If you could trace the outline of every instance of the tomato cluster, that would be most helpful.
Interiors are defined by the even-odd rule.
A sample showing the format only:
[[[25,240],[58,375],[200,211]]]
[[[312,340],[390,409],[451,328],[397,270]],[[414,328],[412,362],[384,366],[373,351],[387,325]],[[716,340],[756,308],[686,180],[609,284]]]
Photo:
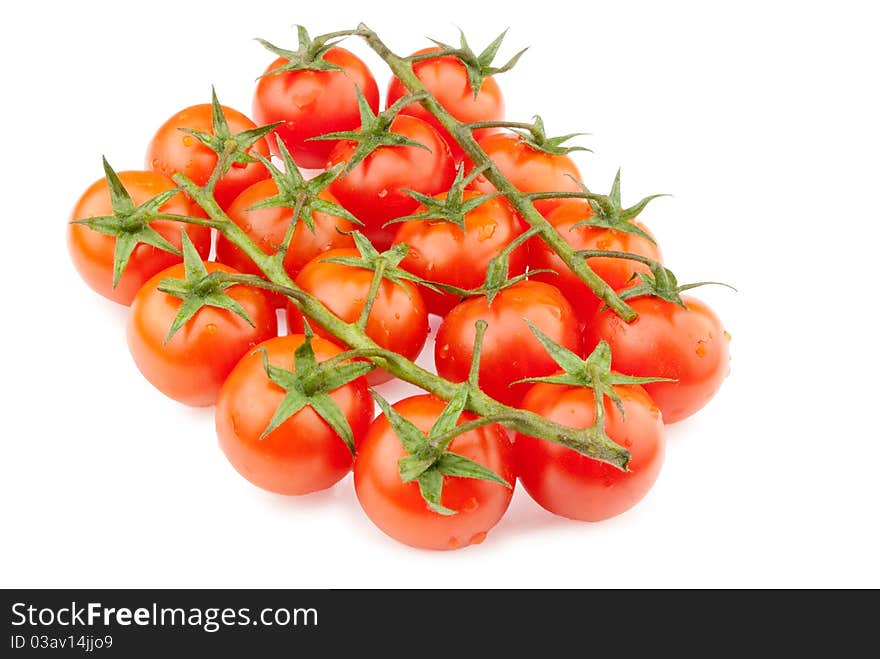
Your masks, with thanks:
[[[687,296],[664,264],[654,235],[636,219],[652,197],[626,209],[621,203],[619,174],[609,195],[595,194],[585,186],[563,138],[547,138],[542,123],[505,122],[502,92],[494,76],[514,65],[491,66],[500,38],[476,56],[463,38],[460,48],[439,44],[406,58],[386,57],[394,72],[381,113],[378,83],[363,61],[327,35],[313,39],[300,27],[298,51],[263,43],[276,56],[255,85],[251,118],[218,102],[184,108],[160,126],[146,150],[145,170],[115,172],[105,160],[105,177],[88,188],[74,208],[67,235],[73,263],[89,287],[115,302],[130,306],[127,334],[131,355],[144,376],[161,392],[185,405],[214,406],[219,444],[234,468],[255,485],[282,495],[300,495],[331,487],[353,470],[356,494],[366,514],[388,535],[416,547],[447,549],[479,543],[506,512],[516,481],[546,510],[572,519],[597,521],[622,513],[644,497],[659,474],[664,455],[665,426],[694,414],[714,395],[728,371],[728,335],[707,304]],[[431,392],[389,404],[370,387],[402,374]],[[429,313],[442,317],[434,342],[435,377],[410,367],[426,345]],[[628,455],[616,464],[598,450],[609,446]],[[481,417],[472,411],[479,404],[496,412]]]

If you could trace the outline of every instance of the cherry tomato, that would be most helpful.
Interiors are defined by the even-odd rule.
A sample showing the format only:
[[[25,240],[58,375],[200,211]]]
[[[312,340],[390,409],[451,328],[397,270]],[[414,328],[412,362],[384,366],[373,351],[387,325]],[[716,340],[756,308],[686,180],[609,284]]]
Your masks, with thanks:
[[[287,229],[292,219],[293,210],[287,206],[249,210],[253,205],[278,193],[278,186],[272,178],[258,182],[243,191],[232,203],[227,211],[229,218],[245,231],[249,238],[267,254],[274,254],[283,241]],[[284,259],[284,268],[293,279],[308,261],[322,253],[335,248],[354,247],[354,239],[344,233],[356,228],[351,222],[316,210],[313,214],[315,232],[311,232],[302,220],[298,221]],[[262,276],[261,272],[248,256],[221,234],[217,241],[217,260],[243,272]],[[323,199],[335,203],[335,199],[325,190],[318,195]],[[277,306],[284,306],[286,299],[279,295],[273,297]]]
[[[234,368],[220,390],[216,411],[216,427],[220,445],[233,467],[250,482],[266,490],[287,495],[300,495],[328,488],[344,477],[351,470],[352,456],[346,444],[327,422],[310,406],[303,407],[264,437],[262,435],[285,396],[285,391],[269,379],[264,368],[262,350],[266,351],[269,364],[295,373],[294,352],[305,340],[301,334],[269,339],[247,353]],[[361,440],[372,420],[374,404],[363,378],[358,378],[328,393],[347,421],[357,442]],[[341,352],[338,347],[316,336],[311,343],[317,360],[321,362]]]
[[[459,512],[448,516],[439,514],[430,509],[422,497],[417,481],[402,483],[397,462],[407,454],[386,417],[382,414],[373,422],[358,449],[354,467],[354,483],[359,502],[370,519],[386,534],[399,541],[415,547],[430,549],[455,549],[482,542],[508,508],[513,490],[501,484],[477,479],[444,476],[441,504]],[[448,450],[466,457],[488,468],[512,485],[515,481],[510,442],[501,426],[492,424],[464,433],[451,442]],[[444,409],[447,403],[431,395],[420,395],[401,400],[392,407],[426,434]],[[476,419],[474,415],[464,412],[458,424]]]
[[[208,104],[199,104],[184,109],[170,118],[160,127],[148,146],[145,162],[147,168],[170,177],[180,171],[199,185],[206,184],[217,162],[217,154],[195,137],[178,129],[186,128],[213,135],[212,106]],[[246,163],[235,162],[216,185],[213,195],[223,210],[246,188],[260,180],[267,178],[269,173],[263,164],[258,162]],[[242,113],[227,107],[221,106],[231,133],[235,134],[257,127],[254,123]],[[269,149],[265,139],[261,139],[253,145],[249,151],[258,153],[265,157],[269,157]]]
[[[379,250],[388,249],[398,228],[394,225],[383,227],[390,220],[413,213],[420,203],[402,191],[407,188],[430,196],[448,190],[455,176],[454,162],[445,141],[430,125],[420,119],[405,115],[398,115],[391,124],[391,131],[425,145],[427,149],[411,146],[380,146],[342,178],[337,178],[328,188],[344,207],[365,224],[363,231]],[[350,141],[341,141],[331,153],[328,167],[350,159],[357,145]]]
[[[606,397],[604,402],[606,435],[632,453],[628,472],[580,454],[573,450],[548,441],[520,434],[515,435],[514,446],[515,462],[522,485],[537,503],[552,513],[577,520],[597,521],[609,518],[626,511],[643,498],[656,480],[663,462],[665,446],[664,426],[659,411],[645,391],[639,386],[614,386],[615,391],[624,405],[625,415]],[[577,428],[587,428],[595,421],[595,398],[592,388],[539,383],[533,386],[522,401],[522,407],[558,423]]]
[[[429,330],[427,308],[416,285],[406,281],[399,284],[383,279],[366,325],[366,334],[381,347],[395,352],[411,360],[417,357],[425,343]],[[333,249],[308,262],[294,281],[298,286],[318,299],[333,313],[344,321],[351,323],[358,320],[369,292],[374,274],[372,270],[328,262],[324,259],[339,257],[359,257],[360,253],[355,249]],[[292,304],[287,305],[288,326],[292,332],[303,332],[302,314]],[[375,369],[366,376],[371,385],[391,380],[392,376],[384,370]],[[322,328],[311,322],[316,334],[335,342],[339,342]]]
[[[575,227],[576,224],[592,216],[593,212],[588,203],[581,199],[564,199],[546,215],[546,219],[575,250],[602,250],[634,253],[660,262],[663,258],[657,245],[639,235],[611,229],[585,225]],[[567,267],[558,255],[539,238],[530,240],[529,253],[530,269],[551,269],[554,273],[538,273],[530,278],[551,284],[559,288],[576,311],[583,327],[601,306],[601,301],[585,283]],[[588,264],[598,276],[616,290],[625,287],[636,272],[650,272],[646,265],[632,260],[599,257],[586,259]],[[641,223],[636,223],[641,229],[648,231]]]
[[[148,381],[170,398],[190,406],[208,406],[214,403],[221,385],[242,355],[260,342],[277,335],[276,315],[265,293],[258,289],[236,285],[223,291],[243,308],[254,323],[254,328],[242,318],[228,310],[205,305],[166,342],[166,337],[182,303],[182,299],[157,290],[164,278],[184,279],[185,273],[183,264],[177,264],[159,273],[144,284],[133,301],[127,325],[128,346],[137,366]],[[225,265],[208,262],[205,266],[209,272],[237,272]]]
[[[549,375],[558,370],[558,366],[548,354],[525,322],[526,318],[554,341],[581,355],[578,326],[571,306],[555,287],[540,282],[522,281],[498,293],[490,307],[485,296],[476,296],[463,301],[449,312],[438,329],[435,346],[435,360],[438,375],[458,383],[467,379],[473,354],[476,321],[482,319],[489,323],[483,339],[479,373],[479,384],[485,393],[503,403],[516,406],[529,388],[530,384],[518,384],[511,387],[510,383],[524,378]]]
[[[92,289],[107,298],[124,305],[129,305],[140,288],[150,277],[170,266],[181,261],[183,257],[143,243],[136,246],[116,287],[112,287],[116,238],[96,231],[84,225],[70,224],[67,230],[68,248],[75,267],[81,276]],[[150,171],[124,171],[117,174],[136,206],[176,186],[168,177]],[[210,228],[165,220],[156,220],[149,225],[180,250],[181,246],[181,231],[185,229],[200,255],[206,259],[210,250],[211,237]],[[113,215],[107,181],[102,178],[91,185],[78,201],[72,212],[71,221]],[[203,216],[201,209],[192,204],[184,194],[180,192],[158,210],[165,213],[193,216]]]
[[[401,223],[393,243],[406,243],[411,248],[401,264],[402,268],[424,279],[468,289],[479,287],[484,282],[489,261],[523,231],[522,222],[500,198],[491,198],[465,215],[465,231],[454,224],[440,220],[423,220]],[[423,287],[421,290],[429,312],[444,316],[461,298],[448,293],[439,293]],[[512,252],[509,258],[510,276],[522,274],[526,268],[527,246],[523,245]],[[476,191],[465,191],[464,200],[479,196]],[[443,199],[446,195],[442,194],[438,198]]]
[[[337,142],[320,140],[312,141],[306,140],[326,133],[356,129],[361,125],[356,89],[360,89],[374,112],[379,110],[379,92],[376,82],[366,65],[355,55],[342,47],[333,47],[325,53],[324,60],[342,68],[342,70],[295,70],[275,74],[270,73],[288,62],[285,58],[277,58],[258,81],[253,100],[253,117],[262,125],[284,121],[275,131],[281,138],[299,166],[310,169],[322,168]],[[274,138],[269,140],[273,153],[279,156]]]
[[[673,423],[694,414],[714,396],[729,371],[729,336],[716,315],[706,304],[692,297],[681,296],[688,309],[655,297],[646,296],[629,299],[628,303],[639,316],[631,323],[626,323],[609,309],[598,312],[588,324],[585,335],[585,348],[590,349],[603,339],[608,342],[612,350],[612,365],[615,370],[628,375],[671,378],[677,381],[649,383],[644,386],[662,412],[665,423]]]
[[[515,187],[524,192],[581,192],[579,170],[569,156],[550,154],[536,149],[530,146],[518,134],[497,132],[485,136],[478,140],[479,145],[495,163],[501,172]],[[481,174],[469,186],[484,193],[496,191],[494,186]],[[556,199],[534,201],[535,208],[542,213],[547,213],[561,201]],[[474,167],[470,163],[469,170]]]
[[[468,80],[467,69],[458,58],[450,55],[416,62],[412,67],[415,74],[443,107],[457,119],[463,122],[496,121],[504,118],[504,103],[501,91],[493,77],[485,78],[476,96]],[[404,106],[402,113],[417,117],[430,123],[449,144],[452,154],[457,162],[462,160],[464,153],[458,144],[433,115],[417,102]],[[409,93],[399,78],[393,77],[388,89],[387,101],[388,106]],[[440,47],[431,47],[417,51],[414,55],[440,51]],[[477,139],[490,132],[485,128],[472,132]]]

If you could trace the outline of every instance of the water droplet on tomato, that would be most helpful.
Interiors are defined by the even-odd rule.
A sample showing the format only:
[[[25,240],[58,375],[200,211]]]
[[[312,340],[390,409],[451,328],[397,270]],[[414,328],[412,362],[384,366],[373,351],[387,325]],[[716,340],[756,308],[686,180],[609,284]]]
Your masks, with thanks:
[[[193,145],[195,141],[193,137],[189,135],[185,135],[182,139],[182,142],[184,146],[189,147]]]
[[[387,188],[383,188],[378,194],[379,199],[384,199],[388,194],[388,190]]]
[[[471,512],[475,511],[479,507],[479,503],[475,497],[470,497],[464,504],[461,509],[464,512]]]
[[[154,158],[151,162],[151,168],[155,169],[159,169],[159,166],[160,162],[158,158]]]
[[[484,241],[490,238],[494,235],[496,228],[496,224],[487,224],[480,227],[478,231],[478,241]]]
[[[449,344],[445,344],[439,349],[438,353],[438,357],[441,358],[445,358],[449,355],[450,348]]]
[[[695,352],[697,356],[702,357],[706,355],[707,350],[706,345],[706,341],[702,340],[698,340]]]
[[[487,536],[487,532],[477,532],[471,539],[469,543],[474,545],[481,544],[485,540]]]
[[[460,541],[457,538],[453,537],[451,538],[450,538],[447,544],[448,549],[456,549],[460,547],[461,545]]]
[[[724,337],[727,342],[730,342],[731,338],[731,334],[726,331],[723,332]]]
[[[209,334],[213,334],[217,332],[218,329],[216,325],[212,323],[210,323],[206,325],[205,329]]]

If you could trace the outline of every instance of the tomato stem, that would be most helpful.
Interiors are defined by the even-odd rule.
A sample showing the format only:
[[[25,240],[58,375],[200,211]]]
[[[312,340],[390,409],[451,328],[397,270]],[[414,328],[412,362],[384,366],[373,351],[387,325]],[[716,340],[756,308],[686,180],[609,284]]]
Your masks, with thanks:
[[[414,72],[412,62],[393,53],[375,32],[362,23],[355,31],[386,63],[394,74],[413,95],[424,94],[419,103],[430,112],[449,133],[477,167],[485,167],[484,176],[503,195],[526,222],[539,230],[540,236],[545,242],[577,276],[581,278],[606,305],[628,322],[634,320],[637,315],[625,301],[619,297],[609,285],[595,273],[555,229],[535,208],[528,194],[521,191],[510,183],[473,137],[471,125],[461,122],[451,115],[430,93]],[[521,124],[530,131],[534,130],[534,124]],[[502,122],[508,126],[513,122]]]

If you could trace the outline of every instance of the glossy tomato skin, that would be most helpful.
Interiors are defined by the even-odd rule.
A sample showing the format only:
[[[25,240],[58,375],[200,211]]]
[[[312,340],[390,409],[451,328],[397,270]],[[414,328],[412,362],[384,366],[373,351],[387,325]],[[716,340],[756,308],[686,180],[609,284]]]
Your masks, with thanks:
[[[424,220],[401,223],[393,243],[406,243],[411,248],[401,264],[402,268],[424,279],[443,283],[466,289],[476,288],[484,283],[488,262],[524,231],[522,221],[500,198],[491,198],[465,215],[465,231],[452,223],[440,220]],[[460,301],[460,297],[447,293],[441,293],[422,287],[421,291],[430,313],[444,316]],[[515,276],[525,272],[527,260],[527,246],[523,245],[512,252],[509,259],[510,275]],[[464,199],[469,199],[479,195],[476,191],[465,191]],[[436,195],[442,199],[446,195]]]
[[[253,117],[261,126],[280,121],[286,122],[273,131],[282,139],[298,166],[310,169],[322,169],[337,141],[309,140],[325,133],[357,129],[361,126],[356,89],[360,89],[374,112],[379,110],[379,92],[375,79],[365,64],[355,55],[342,47],[333,47],[324,54],[325,61],[341,66],[342,70],[319,71],[301,70],[271,74],[288,61],[281,57],[272,62],[258,81],[253,100]],[[274,137],[269,140],[273,154],[279,155]]]
[[[166,343],[165,338],[182,302],[179,298],[160,292],[158,287],[164,278],[184,279],[184,266],[178,264],[159,273],[145,283],[133,301],[127,325],[127,336],[129,348],[136,364],[147,380],[163,393],[173,399],[190,406],[208,406],[214,404],[221,385],[242,355],[258,343],[277,335],[277,321],[275,313],[264,292],[258,289],[238,285],[226,289],[225,293],[238,302],[254,322],[254,328],[238,316],[224,309],[204,306]],[[219,271],[231,273],[236,272],[225,265],[208,262],[205,266],[209,272]]]
[[[69,224],[67,231],[68,248],[75,268],[90,287],[103,296],[121,304],[129,305],[142,285],[156,273],[182,261],[181,256],[144,244],[137,245],[132,254],[116,288],[112,288],[115,247],[115,237],[100,233],[83,225]],[[161,193],[176,187],[173,181],[162,175],[149,171],[125,171],[117,173],[136,206]],[[150,226],[180,250],[181,246],[181,231],[185,229],[201,257],[206,258],[210,250],[211,235],[210,228],[165,220],[155,220]],[[106,179],[100,179],[91,185],[77,202],[72,212],[71,221],[113,214]],[[180,192],[159,209],[166,213],[194,216],[202,215],[201,209],[192,204],[184,194]]]
[[[147,168],[170,177],[177,173],[183,173],[199,185],[204,185],[208,180],[217,161],[217,154],[193,136],[181,131],[180,128],[187,128],[213,135],[212,105],[200,104],[186,108],[169,118],[158,130],[148,146],[145,162]],[[247,187],[269,176],[268,170],[259,162],[245,163],[234,163],[229,170],[216,184],[214,197],[223,210]],[[237,110],[221,106],[232,135],[255,128],[254,122]],[[269,149],[265,139],[261,139],[251,147],[250,151],[269,158]]]
[[[606,397],[604,402],[606,435],[632,453],[628,472],[582,455],[570,449],[548,441],[520,434],[515,435],[514,446],[515,463],[521,483],[533,499],[546,510],[568,518],[585,521],[600,521],[623,513],[642,499],[655,482],[662,466],[665,449],[665,431],[659,410],[644,390],[637,386],[619,386],[614,388],[623,403],[625,415]],[[558,423],[577,428],[589,427],[595,420],[594,396],[591,388],[538,383],[523,398],[522,407]]]
[[[398,353],[411,360],[417,357],[425,343],[429,330],[427,308],[415,284],[404,281],[400,286],[384,278],[366,324],[366,334],[380,346]],[[344,321],[351,323],[358,320],[369,291],[374,274],[371,270],[327,262],[323,259],[339,257],[360,257],[357,249],[335,249],[318,256],[305,266],[294,281],[298,286],[318,299],[333,313]],[[291,332],[303,332],[302,314],[291,304],[287,305],[288,326]],[[392,376],[384,370],[376,369],[367,375],[367,381],[372,385],[390,380]],[[310,323],[315,333],[335,343],[339,342],[316,323]]]
[[[269,339],[246,353],[232,371],[219,391],[215,419],[219,444],[232,465],[239,473],[256,486],[282,495],[302,495],[331,487],[348,473],[352,464],[352,455],[347,446],[327,422],[308,406],[301,409],[265,437],[260,438],[285,396],[285,392],[268,378],[262,363],[262,349],[271,365],[295,372],[294,352],[304,341],[304,335],[289,335]],[[360,441],[372,420],[374,404],[368,392],[366,382],[362,376],[328,393],[347,420],[356,441]],[[341,352],[338,347],[316,336],[311,342],[317,361],[321,362]]]
[[[662,411],[664,421],[668,424],[684,419],[701,409],[715,394],[729,371],[729,337],[716,314],[705,304],[693,297],[681,296],[688,309],[657,298],[645,296],[629,299],[628,303],[639,316],[631,323],[626,323],[610,310],[599,311],[586,327],[585,344],[588,350],[604,338],[612,349],[612,366],[616,371],[629,375],[672,378],[678,381],[650,383],[643,386]]]
[[[500,292],[489,307],[485,296],[476,296],[463,301],[449,312],[438,329],[435,346],[435,362],[439,376],[458,382],[466,381],[472,359],[476,320],[487,320],[488,326],[484,336],[479,371],[479,384],[485,393],[503,403],[516,407],[531,384],[508,385],[523,378],[550,375],[558,370],[558,366],[547,353],[526,324],[526,318],[553,340],[578,354],[582,354],[578,325],[571,306],[555,287],[540,282],[522,281]]]
[[[413,68],[416,75],[439,103],[457,119],[463,122],[498,121],[504,118],[504,102],[500,88],[493,77],[486,77],[476,97],[469,83],[466,68],[458,58],[451,56],[444,56],[414,63]],[[401,112],[424,120],[431,124],[447,142],[456,161],[460,162],[464,156],[462,149],[435,117],[418,102],[405,106]],[[399,78],[394,77],[389,84],[387,99],[388,106],[409,93]],[[418,50],[413,56],[441,50],[438,46]],[[475,139],[489,133],[489,129],[474,130]]]
[[[229,218],[245,231],[249,238],[267,254],[275,254],[282,243],[288,226],[292,219],[293,210],[287,206],[249,210],[257,203],[278,193],[276,182],[270,178],[256,183],[245,190],[234,200],[227,211]],[[334,248],[355,247],[351,236],[345,233],[357,228],[350,221],[317,211],[313,215],[315,232],[311,232],[302,220],[298,221],[284,259],[284,268],[293,279],[308,261],[322,253]],[[217,241],[217,260],[245,273],[263,275],[248,256],[223,236],[219,235]],[[319,194],[320,198],[335,203],[335,199],[325,190]],[[281,295],[272,297],[277,306],[284,306],[286,299]]]
[[[410,138],[428,147],[427,149],[410,146],[383,146],[376,149],[342,178],[337,178],[328,188],[341,204],[365,225],[362,230],[380,250],[388,249],[398,228],[396,225],[382,226],[390,220],[413,213],[420,204],[402,190],[409,189],[431,196],[448,190],[455,176],[454,162],[447,144],[434,128],[420,119],[406,115],[398,115],[391,124],[391,131]],[[342,141],[331,152],[327,168],[350,159],[356,147],[353,142]]]
[[[501,172],[515,187],[524,192],[582,192],[578,182],[581,178],[578,168],[568,156],[551,154],[532,148],[517,134],[496,132],[485,136],[478,140],[479,145],[495,163]],[[495,192],[495,187],[481,174],[469,186],[482,192]],[[535,200],[534,205],[539,212],[546,213],[553,209],[561,201],[557,199]],[[474,167],[470,163],[469,170]]]
[[[455,515],[445,516],[432,511],[421,496],[417,482],[402,483],[398,470],[398,461],[407,454],[385,416],[381,414],[372,424],[358,448],[354,468],[354,483],[358,499],[368,517],[385,533],[398,541],[417,548],[445,550],[481,543],[507,510],[515,483],[511,444],[505,432],[499,425],[488,425],[458,436],[450,444],[449,450],[469,458],[492,470],[510,484],[512,488],[482,480],[444,476],[441,504],[459,512]],[[401,400],[392,407],[426,434],[445,407],[446,402],[429,395],[422,395]],[[477,417],[465,412],[458,423],[464,423]]]
[[[577,223],[594,215],[587,201],[580,199],[566,199],[548,213],[545,218],[575,250],[600,250],[629,252],[662,262],[662,257],[659,247],[654,243],[638,235],[610,229],[585,225],[574,227]],[[585,283],[567,267],[557,253],[539,238],[530,240],[529,253],[530,269],[550,269],[553,273],[537,273],[530,278],[551,284],[559,288],[574,308],[583,327],[602,305],[601,301]],[[594,272],[615,290],[625,287],[636,272],[651,272],[647,265],[631,260],[599,257],[587,259],[587,263]],[[639,227],[647,232],[647,228],[637,222]]]

